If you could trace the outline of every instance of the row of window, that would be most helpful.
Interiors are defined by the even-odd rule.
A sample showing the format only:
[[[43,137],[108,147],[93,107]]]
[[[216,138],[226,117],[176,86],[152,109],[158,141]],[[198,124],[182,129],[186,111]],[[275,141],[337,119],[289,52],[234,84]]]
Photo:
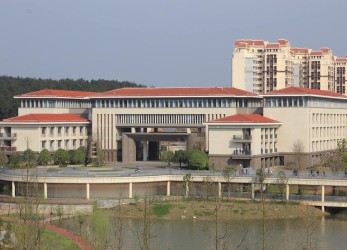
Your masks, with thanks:
[[[68,139],[66,140],[42,140],[41,143],[41,149],[47,149],[51,151],[54,151],[61,148],[64,149],[69,150],[76,149],[82,146],[86,146],[87,141],[84,139],[76,140],[78,139],[71,139],[73,140]]]
[[[27,99],[23,100],[21,100],[21,108],[89,108],[93,107],[91,101],[83,100],[54,100],[50,99],[46,100],[41,100],[35,99],[33,100]]]
[[[58,136],[65,135],[78,135],[83,136],[88,134],[88,130],[86,127],[82,126],[66,126],[64,127],[60,126],[58,127],[41,127],[41,136],[45,137],[46,136],[54,136],[57,134]]]
[[[227,98],[201,98],[192,99],[180,98],[175,99],[115,99],[95,100],[95,108],[218,108],[241,107],[261,107],[261,100],[257,99],[233,98],[235,99]]]
[[[340,126],[338,127],[313,127],[312,130],[312,138],[333,137],[342,137],[346,135],[346,127],[344,126]]]
[[[347,114],[334,114],[316,113],[312,113],[312,123],[315,124],[346,124],[347,120]]]
[[[149,114],[141,114],[127,115],[129,114],[123,115],[118,114],[114,117],[116,117],[116,123],[119,124],[175,124],[201,124],[207,121],[204,119],[206,118],[205,114]],[[211,115],[211,118],[215,117],[215,119],[222,117],[222,114],[217,115]],[[227,115],[223,114],[223,118]]]

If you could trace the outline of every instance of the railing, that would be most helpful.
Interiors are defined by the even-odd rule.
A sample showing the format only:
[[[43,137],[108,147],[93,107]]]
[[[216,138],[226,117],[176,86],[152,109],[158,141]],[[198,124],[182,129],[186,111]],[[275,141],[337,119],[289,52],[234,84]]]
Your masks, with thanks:
[[[233,140],[242,140],[240,141],[247,140],[252,140],[252,136],[250,135],[233,135]]]
[[[233,155],[241,155],[239,156],[244,155],[252,155],[252,154],[251,150],[247,149],[236,149],[233,151]]]
[[[7,137],[10,138],[16,138],[17,137],[17,133],[0,133],[0,137],[3,138]]]
[[[16,147],[10,146],[0,146],[0,151],[16,151]]]

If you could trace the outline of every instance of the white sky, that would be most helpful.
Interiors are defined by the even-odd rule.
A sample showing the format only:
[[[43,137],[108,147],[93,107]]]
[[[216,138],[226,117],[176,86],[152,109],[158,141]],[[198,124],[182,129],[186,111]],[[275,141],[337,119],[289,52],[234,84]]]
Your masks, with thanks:
[[[279,38],[287,38],[292,46],[316,49],[329,46],[337,57],[347,55],[347,37],[346,26],[347,0],[341,0],[217,0],[213,1],[199,0],[70,0],[0,0],[0,75],[62,79],[60,78],[108,79],[127,80],[150,86],[166,87],[183,86],[231,86],[231,54],[235,40],[243,38],[268,40],[275,42]]]

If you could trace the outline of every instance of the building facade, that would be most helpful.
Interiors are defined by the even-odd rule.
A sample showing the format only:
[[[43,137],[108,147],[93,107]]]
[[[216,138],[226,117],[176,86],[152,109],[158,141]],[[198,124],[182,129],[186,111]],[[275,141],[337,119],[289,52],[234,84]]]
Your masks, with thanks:
[[[327,90],[338,93],[346,94],[345,89],[346,78],[344,77],[346,57],[338,58],[334,56],[329,48],[323,48],[317,51],[307,48],[292,48],[289,42],[284,39],[279,39],[277,43],[272,43],[262,40],[236,40],[232,56],[232,86],[252,92],[260,94],[268,93],[272,91],[294,86],[323,90]]]
[[[45,148],[53,152],[59,148],[74,149],[95,142],[105,155],[107,162],[127,162],[159,160],[162,142],[179,142],[180,147],[188,149],[196,148],[208,152],[211,163],[218,169],[227,166],[256,168],[288,165],[294,162],[293,156],[299,152],[306,167],[319,164],[324,157],[335,152],[338,141],[347,137],[347,96],[329,91],[297,87],[290,87],[260,95],[235,88],[215,88],[124,88],[101,93],[90,93],[66,91],[43,90],[14,97],[20,100],[19,116],[0,121],[0,149],[9,152],[22,152],[28,148],[38,152]],[[301,145],[301,152],[294,151],[296,143]]]

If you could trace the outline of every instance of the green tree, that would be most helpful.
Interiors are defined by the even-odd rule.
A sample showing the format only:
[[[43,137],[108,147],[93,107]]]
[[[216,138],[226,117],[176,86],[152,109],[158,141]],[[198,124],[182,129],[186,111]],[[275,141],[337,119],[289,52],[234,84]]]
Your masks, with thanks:
[[[168,150],[163,152],[162,152],[160,156],[160,160],[167,163],[167,164],[169,167],[174,158],[174,153],[172,151]]]
[[[21,157],[19,153],[15,153],[11,155],[10,156],[9,161],[10,167],[13,167],[14,168],[19,166],[21,162],[22,158],[21,160]]]
[[[47,149],[43,149],[40,153],[38,157],[37,162],[40,165],[45,165],[49,164],[52,160],[51,154],[50,153]]]
[[[339,170],[346,170],[347,168],[347,155],[346,153],[347,143],[346,139],[343,139],[337,142],[337,148],[336,152],[337,158],[337,163],[336,161]]]
[[[185,164],[187,164],[187,151],[183,150],[177,150],[174,154],[173,162],[175,163],[179,163],[180,168],[182,167],[182,163]]]
[[[92,230],[91,236],[92,242],[94,249],[108,249],[109,243],[109,233],[111,229],[111,225],[110,224],[109,219],[105,213],[100,209],[98,209],[93,213],[92,218],[92,226],[91,230]]]
[[[36,157],[34,152],[29,148],[27,149],[23,152],[23,158],[25,162],[26,166],[31,166],[35,163]]]
[[[0,166],[4,167],[4,165],[8,162],[8,158],[6,154],[2,151],[0,151]]]
[[[55,164],[57,164],[60,166],[58,167],[66,166],[66,162],[67,163],[69,159],[69,155],[67,151],[63,149],[59,149],[55,152],[54,156],[54,160]]]
[[[194,149],[190,151],[188,155],[189,167],[196,169],[203,169],[207,168],[209,162],[207,154],[199,150],[195,149]]]
[[[230,166],[228,166],[223,170],[222,174],[224,178],[227,182],[228,188],[228,197],[230,197],[230,183],[235,174],[235,169]]]
[[[86,159],[86,148],[82,146],[83,147],[79,147],[76,151],[75,149],[72,159],[72,162],[75,164],[84,164]]]
[[[74,162],[74,158],[75,150],[68,150],[68,160],[69,164],[76,164]]]

